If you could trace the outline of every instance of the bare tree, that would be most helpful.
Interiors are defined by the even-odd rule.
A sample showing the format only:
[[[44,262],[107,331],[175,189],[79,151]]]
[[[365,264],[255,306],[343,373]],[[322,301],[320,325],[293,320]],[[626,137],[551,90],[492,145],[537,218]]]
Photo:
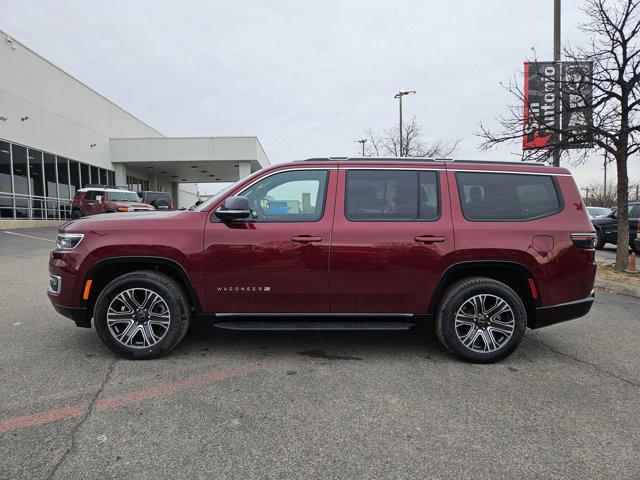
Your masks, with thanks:
[[[532,116],[539,131],[549,132],[555,140],[545,149],[523,150],[523,160],[548,161],[555,151],[559,151],[575,165],[583,163],[592,149],[596,148],[606,152],[615,159],[617,175],[618,236],[622,239],[629,237],[628,206],[629,189],[628,168],[628,158],[640,151],[640,27],[639,0],[587,0],[583,10],[589,19],[578,27],[588,38],[585,44],[575,47],[568,46],[564,50],[565,61],[573,62],[586,61],[593,62],[592,75],[581,78],[578,87],[573,78],[571,82],[561,76],[555,77],[554,83],[562,98],[573,96],[582,104],[592,102],[594,115],[583,129],[564,128],[555,123],[553,113],[541,111]],[[481,148],[487,149],[501,143],[522,139],[525,109],[531,122],[531,105],[527,105],[523,90],[515,78],[505,87],[517,100],[517,104],[509,107],[507,115],[497,118],[499,127],[496,132],[481,124],[478,134],[482,139]],[[629,253],[626,241],[619,241],[617,251],[615,268],[622,269],[627,267]],[[565,150],[578,148],[571,158]],[[571,105],[563,105],[566,110],[571,111]],[[585,139],[593,144],[585,147]]]
[[[583,198],[585,202],[588,206],[613,208],[617,203],[616,190],[607,187],[605,191],[604,183],[600,181],[592,181],[582,189],[584,193]]]
[[[433,158],[445,158],[451,155],[455,151],[459,144],[460,140],[456,139],[452,141],[438,140],[429,143],[424,140],[421,126],[417,122],[415,116],[410,122],[403,124],[403,156]],[[400,154],[400,144],[399,131],[398,127],[392,127],[382,131],[379,135],[370,129],[365,132],[367,136],[368,141],[365,145],[365,156],[378,157],[398,157]]]

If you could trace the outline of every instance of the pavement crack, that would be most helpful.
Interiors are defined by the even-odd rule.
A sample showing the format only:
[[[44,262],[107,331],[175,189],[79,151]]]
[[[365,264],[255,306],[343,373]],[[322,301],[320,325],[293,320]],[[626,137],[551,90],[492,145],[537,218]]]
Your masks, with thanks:
[[[119,358],[115,356],[109,364],[103,381],[91,399],[84,414],[80,418],[72,430],[70,436],[71,441],[69,446],[61,457],[56,463],[47,478],[48,480],[52,480],[61,466],[68,458],[71,454],[77,452],[77,435],[80,429],[91,415],[93,414],[95,407],[100,396],[107,385],[111,377]]]
[[[640,389],[640,383],[626,378],[622,376],[602,368],[602,367],[561,351],[555,349],[549,345],[541,341],[526,335],[527,339],[535,343],[544,347],[550,351],[558,355],[569,359],[577,363],[588,366],[601,374],[612,378]]]

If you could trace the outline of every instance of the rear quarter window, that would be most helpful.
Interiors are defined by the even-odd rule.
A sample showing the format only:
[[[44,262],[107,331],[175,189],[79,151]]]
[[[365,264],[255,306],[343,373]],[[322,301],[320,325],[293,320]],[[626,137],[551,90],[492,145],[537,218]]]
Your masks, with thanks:
[[[555,179],[550,175],[516,174],[505,173],[471,172],[456,172],[456,178],[462,211],[465,218],[472,221],[525,221],[538,219],[558,213],[562,210],[563,205]]]
[[[168,193],[158,192],[149,192],[145,194],[145,199],[150,203],[152,202],[160,199],[165,200],[168,202],[170,201],[170,196]]]

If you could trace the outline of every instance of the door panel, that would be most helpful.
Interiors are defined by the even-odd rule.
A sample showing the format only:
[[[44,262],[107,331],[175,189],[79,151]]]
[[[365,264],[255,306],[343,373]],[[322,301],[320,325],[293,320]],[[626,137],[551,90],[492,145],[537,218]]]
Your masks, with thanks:
[[[208,312],[215,313],[323,313],[329,311],[329,276],[328,267],[335,192],[337,181],[337,171],[316,168],[283,171],[267,174],[239,193],[231,194],[247,196],[258,217],[250,222],[208,222],[204,234],[204,254]],[[276,175],[289,175],[292,180],[279,185]],[[326,176],[325,185],[319,186],[317,171]]]
[[[453,254],[454,242],[445,169],[434,167],[406,168],[400,171],[414,173],[411,181],[407,174],[395,176],[391,181],[384,182],[385,172],[395,172],[401,169],[354,168],[340,171],[331,251],[331,310],[335,313],[426,313],[432,291]],[[419,172],[430,172],[431,184],[422,181]],[[367,175],[350,173],[374,170],[379,172],[367,180]],[[347,182],[350,174],[348,192],[346,196]]]

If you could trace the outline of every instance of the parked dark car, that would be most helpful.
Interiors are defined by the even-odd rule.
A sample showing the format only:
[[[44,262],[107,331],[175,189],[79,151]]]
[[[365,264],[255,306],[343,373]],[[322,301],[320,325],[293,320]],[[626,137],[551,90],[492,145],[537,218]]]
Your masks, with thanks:
[[[140,191],[137,192],[141,202],[145,204],[149,204],[158,210],[172,210],[174,207],[172,198],[170,194],[166,192],[152,191]]]
[[[593,226],[595,226],[597,238],[595,248],[602,249],[606,243],[618,244],[618,220],[617,209],[614,209],[608,216],[592,219]],[[638,224],[640,216],[640,202],[630,202],[628,206],[630,230],[628,243],[630,247],[637,252],[634,242],[637,234]]]
[[[586,315],[594,301],[595,235],[576,184],[568,170],[538,164],[374,158],[322,158],[272,166],[239,181],[194,209],[106,215],[68,223],[59,229],[58,248],[51,253],[49,297],[56,310],[85,328],[94,325],[101,340],[117,354],[134,359],[154,358],[168,353],[181,341],[195,316],[221,328],[240,330],[406,330],[433,322],[443,346],[471,362],[494,362],[512,354],[523,338],[526,327],[538,328]]]

